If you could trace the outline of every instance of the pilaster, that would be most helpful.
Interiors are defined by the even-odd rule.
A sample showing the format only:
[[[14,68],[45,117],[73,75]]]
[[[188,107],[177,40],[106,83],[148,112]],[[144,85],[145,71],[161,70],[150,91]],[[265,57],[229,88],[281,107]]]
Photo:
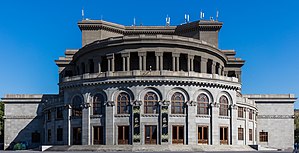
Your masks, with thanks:
[[[203,57],[201,57],[200,66],[200,72],[203,73],[207,73],[207,65],[208,59]]]
[[[114,110],[115,102],[113,101],[109,101],[105,102],[106,111],[105,118],[105,126],[106,136],[105,135],[106,142],[105,140],[107,146],[108,145],[113,145],[115,144],[114,135]]]
[[[219,114],[219,104],[216,102],[212,103],[211,104],[211,119],[212,117],[211,126],[212,134],[210,142],[211,142],[211,145],[219,145],[220,143],[220,129],[218,121],[219,119],[218,120]]]
[[[196,145],[197,143],[197,137],[195,133],[197,133],[196,120],[196,112],[197,106],[196,108],[197,104],[196,101],[189,101],[187,103],[186,102],[188,111],[187,118],[187,125],[186,129],[188,129],[187,132],[188,130],[187,134],[188,133],[187,137],[188,141],[188,145]]]
[[[231,106],[230,104],[231,118],[231,144],[233,145],[237,145],[238,143],[238,133],[237,120],[238,110],[238,106],[236,104],[232,104]],[[245,132],[245,127],[244,130],[243,132]]]
[[[85,95],[84,93],[84,101],[85,101],[82,106],[82,145],[88,145],[92,144],[90,142],[90,110],[91,98],[90,93],[86,93]]]

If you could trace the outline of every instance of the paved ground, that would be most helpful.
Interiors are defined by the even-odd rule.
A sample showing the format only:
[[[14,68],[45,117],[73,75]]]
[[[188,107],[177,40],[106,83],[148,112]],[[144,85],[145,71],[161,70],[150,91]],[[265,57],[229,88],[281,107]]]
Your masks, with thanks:
[[[82,151],[74,151],[58,152],[47,151],[44,153],[133,153],[131,152],[98,152]],[[289,153],[291,152],[277,151],[233,151],[233,153]],[[42,151],[29,151],[25,150],[23,151],[3,151],[3,153],[32,153],[30,152],[34,153],[38,153]],[[184,153],[232,153],[232,151],[223,151],[219,152],[215,151],[217,152],[181,152]],[[137,152],[140,153],[157,153],[155,152]],[[181,153],[179,152],[161,152],[164,153]],[[2,152],[1,150],[0,152]]]

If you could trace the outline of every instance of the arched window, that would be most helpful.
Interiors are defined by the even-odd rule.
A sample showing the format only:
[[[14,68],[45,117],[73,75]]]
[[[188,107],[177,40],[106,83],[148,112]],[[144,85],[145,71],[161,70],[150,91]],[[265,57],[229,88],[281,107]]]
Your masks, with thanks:
[[[184,94],[182,94],[178,92],[177,92],[173,94],[171,100],[171,113],[174,114],[184,114],[184,103],[185,99],[183,95]]]
[[[128,94],[126,93],[120,93],[117,98],[117,113],[120,114],[128,114],[129,112],[129,107],[130,99]]]
[[[209,107],[208,108],[209,104],[209,100],[207,96],[208,95],[202,94],[200,94],[197,98],[197,114],[204,114],[208,115],[208,111]]]
[[[75,96],[72,101],[72,116],[75,117],[81,117],[82,115],[82,108],[81,106],[83,102],[83,99],[79,96]]]
[[[223,96],[221,96],[219,100],[220,107],[219,111],[219,115],[224,116],[228,116],[228,101],[227,97]]]
[[[104,113],[104,96],[101,94],[96,94],[93,99],[93,115],[103,115]]]
[[[152,92],[148,92],[144,97],[144,113],[149,114],[157,114],[158,112],[157,106],[158,98],[156,94]]]

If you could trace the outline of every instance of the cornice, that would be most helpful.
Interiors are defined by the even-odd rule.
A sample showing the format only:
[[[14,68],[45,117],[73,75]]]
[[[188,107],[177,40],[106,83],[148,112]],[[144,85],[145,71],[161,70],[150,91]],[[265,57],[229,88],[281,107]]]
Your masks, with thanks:
[[[203,81],[197,80],[171,80],[167,79],[163,80],[159,80],[155,79],[151,76],[153,80],[144,78],[145,79],[124,79],[126,78],[118,79],[116,78],[112,80],[113,79],[102,80],[104,79],[99,79],[81,80],[68,82],[60,83],[60,88],[63,89],[73,88],[82,87],[92,86],[112,84],[116,85],[121,84],[126,84],[131,85],[134,83],[141,85],[139,84],[148,84],[157,83],[161,85],[166,84],[173,85],[192,86],[206,87],[223,89],[234,90],[240,90],[240,88],[241,88],[239,83],[234,83],[235,85],[230,84],[232,85],[227,84],[223,81],[224,82],[217,82],[213,81],[209,82],[207,80]]]

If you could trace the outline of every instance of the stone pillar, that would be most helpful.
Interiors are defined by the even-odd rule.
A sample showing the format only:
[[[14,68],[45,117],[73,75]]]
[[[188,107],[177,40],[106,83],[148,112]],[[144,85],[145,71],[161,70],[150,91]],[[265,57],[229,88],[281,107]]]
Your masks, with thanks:
[[[91,99],[92,99],[90,95],[90,93],[85,93],[84,96],[84,102],[82,106],[82,136],[82,145],[88,145],[92,144],[90,142],[90,109]]]
[[[215,102],[211,104],[211,118],[212,116],[211,123],[211,128],[210,128],[212,131],[212,135],[210,135],[211,141],[210,140],[212,146],[213,145],[219,145],[220,143],[220,129],[218,121],[219,113],[219,104],[216,102]]]
[[[146,69],[146,52],[138,52],[139,60],[139,69],[145,71]]]
[[[221,75],[221,69],[222,71],[221,66],[219,63],[218,68],[218,75]]]
[[[188,145],[196,145],[197,143],[197,136],[196,132],[197,134],[196,117],[196,111],[197,107],[196,107],[197,102],[195,101],[188,101],[187,104],[188,113],[187,116],[187,126],[186,128],[188,132],[186,133],[188,133],[187,137],[188,141]]]
[[[173,61],[173,71],[179,71],[179,58],[180,54],[178,53],[172,53]]]
[[[216,65],[217,65],[215,61],[212,61],[212,74],[216,74]]]
[[[172,64],[173,62],[172,66],[172,70],[175,71],[176,65],[175,67],[176,62],[174,61],[176,61],[174,55],[172,58]]]
[[[156,69],[161,71],[162,69],[163,71],[163,52],[155,52],[156,60]]]
[[[100,74],[101,72],[101,59],[97,60],[97,67],[98,65],[97,69]]]
[[[105,104],[106,108],[105,121],[105,132],[106,130],[105,140],[106,144],[104,145],[113,145],[115,144],[114,135],[114,108],[115,104],[114,101],[107,101]]]
[[[244,135],[244,145],[249,145],[249,142],[248,144],[249,140],[249,113],[250,109],[246,109],[245,107],[245,120]]]
[[[72,132],[71,127],[71,116],[72,110],[71,112],[72,108],[71,105],[67,105],[67,145],[71,145],[71,130]]]
[[[108,64],[108,72],[114,72],[114,54],[107,54]]]
[[[239,144],[238,143],[238,132],[237,121],[238,109],[237,105],[233,104],[231,105],[230,106],[231,116],[230,120],[231,118],[231,127],[229,128],[231,128],[230,132],[231,130],[230,139],[231,140],[230,144],[235,145]],[[244,130],[243,132],[245,132]],[[245,131],[245,128],[244,129]]]
[[[203,73],[207,73],[207,65],[208,59],[203,57],[201,57],[200,68],[200,72]]]
[[[193,66],[194,55],[188,55],[188,59],[187,66],[188,71],[193,71],[194,67]]]
[[[237,77],[239,82],[241,82],[241,71],[235,71],[236,77]]]
[[[130,64],[129,66],[129,60],[130,54],[128,53],[122,53],[121,55],[123,59],[123,71],[129,71],[130,67],[129,69]]]

